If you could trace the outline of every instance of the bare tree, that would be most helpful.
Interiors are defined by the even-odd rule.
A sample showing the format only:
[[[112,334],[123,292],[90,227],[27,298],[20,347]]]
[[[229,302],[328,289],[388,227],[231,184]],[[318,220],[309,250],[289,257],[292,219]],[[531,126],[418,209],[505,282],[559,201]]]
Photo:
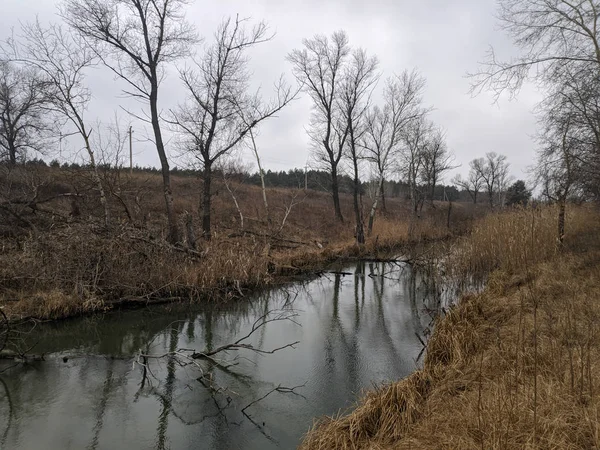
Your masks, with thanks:
[[[133,184],[130,176],[124,177],[122,176],[125,172],[124,168],[128,165],[126,148],[129,138],[127,130],[130,128],[130,124],[125,121],[115,112],[111,123],[107,124],[102,124],[99,120],[94,127],[96,131],[91,137],[91,143],[95,153],[99,156],[94,160],[97,161],[100,177],[108,195],[116,199],[118,203],[122,208],[128,220],[132,225],[135,224],[135,215],[133,205],[130,204],[125,193],[129,190],[131,195],[135,192]]]
[[[487,152],[484,158],[480,158],[472,161],[474,170],[478,173],[487,191],[490,208],[493,209],[495,205],[494,197],[495,193],[500,198],[501,193],[508,179],[508,165],[505,155],[500,155],[494,152]],[[499,201],[497,203],[501,206],[503,202]]]
[[[534,79],[541,82],[552,82],[556,71],[560,71],[564,66],[576,66],[581,70],[591,68],[597,73],[600,65],[600,47],[598,21],[600,2],[593,0],[499,0],[498,18],[503,29],[512,39],[515,45],[522,50],[522,55],[509,61],[500,61],[491,47],[479,71],[471,75],[473,80],[472,93],[478,93],[485,89],[491,89],[497,97],[506,90],[513,95],[517,93],[526,79]]]
[[[596,71],[578,71],[574,73],[571,68],[566,67],[561,72],[556,74],[555,84],[544,101],[539,105],[542,112],[542,122],[548,135],[551,127],[560,132],[568,122],[568,129],[569,145],[578,168],[577,172],[578,178],[577,183],[581,189],[579,194],[584,194],[586,198],[600,199],[600,80]]]
[[[467,191],[474,204],[477,204],[478,195],[483,186],[483,180],[479,167],[484,165],[482,158],[472,160],[469,164],[470,168],[467,178],[464,179],[459,175],[453,178],[452,182],[458,187]]]
[[[200,163],[203,174],[203,187],[201,204],[203,237],[208,240],[211,236],[211,188],[213,165],[222,157],[236,148],[248,137],[252,129],[265,120],[274,116],[297,95],[281,78],[276,85],[275,99],[265,103],[258,92],[250,93],[248,64],[249,60],[247,54],[251,48],[272,38],[265,23],[261,22],[249,29],[245,26],[246,19],[225,19],[215,34],[215,41],[195,63],[193,68],[181,70],[181,77],[189,96],[186,103],[173,112],[173,122],[181,132],[183,139],[184,151]]]
[[[15,164],[20,157],[24,157],[27,150],[40,151],[44,136],[48,130],[48,125],[45,120],[45,106],[47,102],[47,87],[33,68],[22,68],[6,60],[0,59],[0,159],[7,159],[11,165]]]
[[[411,122],[403,134],[403,140],[404,146],[399,158],[399,163],[402,174],[403,173],[408,185],[412,208],[412,214],[411,223],[418,214],[425,198],[424,193],[420,184],[420,175],[422,170],[423,160],[423,156],[431,130],[432,125],[424,116],[419,119]]]
[[[56,113],[70,125],[74,131],[68,130],[65,136],[76,134],[80,136],[89,159],[89,166],[97,189],[104,214],[104,224],[107,228],[110,223],[110,214],[106,194],[98,170],[95,153],[90,138],[93,129],[85,122],[85,115],[91,99],[91,93],[84,83],[85,70],[97,63],[95,53],[88,47],[80,36],[65,32],[59,25],[51,25],[47,28],[43,28],[39,22],[23,26],[22,44],[14,43],[16,57],[21,61],[30,66],[40,73],[47,87],[48,109]]]
[[[342,87],[344,66],[350,53],[348,38],[344,31],[337,31],[331,35],[331,42],[326,36],[318,35],[310,39],[303,40],[304,49],[295,49],[288,56],[288,60],[293,64],[293,73],[309,94],[313,102],[313,112],[310,125],[309,134],[314,146],[316,159],[325,165],[331,176],[331,186],[335,217],[339,220],[343,221],[339,197],[338,168],[348,137],[348,130],[347,123],[343,118],[339,109],[339,103]]]
[[[577,195],[594,195],[593,190],[597,189],[599,161],[598,152],[600,117],[600,96],[598,92],[598,81],[588,78],[577,78],[567,69],[562,73],[550,95],[541,103],[539,123],[542,130],[538,138],[540,146],[535,174],[544,194],[549,200],[557,203],[559,208],[558,219],[558,239],[561,244],[564,238],[566,205],[568,198]]]
[[[243,163],[239,154],[231,153],[221,158],[216,169],[221,172],[226,189],[229,193],[234,203],[240,219],[240,228],[243,232],[245,222],[244,215],[238,200],[237,190],[233,182],[234,180],[239,182],[244,179],[251,169],[251,166]]]
[[[373,89],[377,82],[379,77],[377,73],[378,61],[376,57],[368,57],[366,51],[362,49],[357,49],[352,52],[349,63],[344,70],[340,106],[348,130],[347,153],[353,170],[353,205],[355,217],[356,239],[358,244],[364,244],[365,240],[362,212],[361,185],[359,170],[359,165],[362,158],[361,149],[363,148],[360,144],[366,131],[365,122],[366,113],[369,107],[370,97]]]
[[[550,89],[548,97],[542,104],[542,110],[546,109],[545,103],[558,101],[570,106],[569,123],[570,148],[575,152],[574,157],[581,161],[586,160],[586,164],[579,166],[587,171],[585,178],[591,181],[589,195],[597,197],[600,193],[599,185],[600,177],[600,136],[598,132],[598,95],[600,67],[600,48],[598,20],[600,9],[600,3],[596,0],[582,0],[573,2],[568,0],[499,0],[499,19],[502,26],[522,52],[521,56],[510,61],[499,61],[492,48],[478,73],[473,74],[472,92],[477,93],[484,89],[491,89],[497,98],[505,90],[515,96],[526,80],[534,80]],[[555,139],[555,145],[562,140]],[[576,141],[578,145],[570,145]]]
[[[549,111],[545,118],[545,129],[540,138],[541,147],[538,153],[538,163],[536,169],[537,180],[542,184],[543,193],[549,200],[557,203],[559,207],[558,220],[558,242],[563,243],[565,232],[565,216],[567,199],[576,188],[579,177],[578,170],[578,162],[576,156],[578,142],[571,135],[571,119],[570,115],[559,117],[554,116]]]
[[[445,134],[443,130],[438,127],[433,127],[424,147],[422,156],[423,162],[421,170],[421,180],[424,185],[426,198],[428,198],[432,206],[434,206],[433,202],[435,193],[436,186],[443,176],[444,173],[454,168],[453,163],[454,156],[448,149],[445,140]]]
[[[146,103],[150,108],[149,121],[152,126],[156,148],[160,160],[169,230],[168,238],[170,242],[179,242],[180,236],[173,204],[168,158],[163,139],[158,101],[160,83],[165,76],[167,64],[189,55],[190,46],[197,41],[195,30],[186,22],[183,10],[190,0],[63,0],[60,13],[69,26],[81,34],[92,48],[96,49],[105,65],[128,85],[125,93]]]
[[[372,233],[373,221],[380,197],[383,210],[386,210],[384,186],[385,179],[394,163],[395,155],[399,150],[403,131],[410,122],[419,118],[427,113],[427,109],[422,107],[422,95],[426,80],[416,71],[409,72],[405,71],[401,74],[387,79],[383,92],[384,102],[383,109],[375,105],[369,112],[366,119],[366,132],[363,144],[366,150],[365,158],[375,166],[378,180],[376,195],[371,210],[369,219],[368,234]]]
[[[257,164],[258,172],[261,182],[261,186],[263,201],[265,212],[267,224],[267,228],[270,230],[272,223],[269,205],[267,197],[266,189],[265,176],[265,172],[262,165],[255,138],[254,133],[250,129],[250,146],[253,154],[255,158]]]

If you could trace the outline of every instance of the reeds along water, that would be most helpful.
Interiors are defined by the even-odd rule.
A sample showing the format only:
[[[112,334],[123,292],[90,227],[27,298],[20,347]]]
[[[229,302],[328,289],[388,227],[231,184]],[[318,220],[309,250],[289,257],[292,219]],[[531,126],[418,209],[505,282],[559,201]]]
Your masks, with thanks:
[[[423,369],[405,379],[367,393],[353,412],[343,417],[321,421],[306,437],[302,449],[417,448],[504,449],[522,448],[541,449],[587,449],[600,447],[600,332],[600,246],[599,213],[591,207],[570,207],[567,218],[567,235],[563,248],[557,247],[557,210],[549,208],[514,210],[487,217],[478,223],[472,235],[457,243],[454,257],[455,273],[462,274],[477,270],[488,275],[487,287],[482,293],[467,296],[438,323],[430,341]]]

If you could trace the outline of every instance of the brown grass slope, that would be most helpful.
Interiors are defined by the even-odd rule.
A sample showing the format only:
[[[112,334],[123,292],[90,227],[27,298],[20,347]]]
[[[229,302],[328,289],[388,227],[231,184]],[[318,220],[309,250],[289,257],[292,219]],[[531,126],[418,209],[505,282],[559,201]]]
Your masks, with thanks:
[[[45,319],[53,319],[112,308],[125,302],[136,303],[176,300],[224,300],[281,281],[282,277],[318,268],[333,260],[397,250],[408,243],[408,204],[398,199],[388,199],[388,215],[377,217],[373,235],[364,247],[358,248],[354,243],[350,196],[342,196],[343,211],[347,220],[343,225],[335,221],[330,196],[323,192],[269,188],[268,196],[272,218],[271,229],[267,223],[259,187],[232,182],[229,187],[234,193],[244,215],[244,229],[240,227],[239,214],[226,185],[221,181],[215,183],[212,211],[213,217],[213,238],[209,243],[200,239],[199,205],[201,181],[193,177],[172,176],[176,212],[184,230],[187,215],[191,216],[198,243],[197,252],[185,251],[187,242],[179,249],[165,244],[166,225],[160,175],[140,172],[108,172],[103,174],[107,186],[112,224],[107,231],[102,225],[103,214],[93,182],[86,171],[40,167],[0,168],[0,307],[13,318],[29,316]],[[449,235],[443,206],[425,213],[411,240],[438,239]],[[452,211],[454,232],[460,231],[469,224],[470,211],[456,204]],[[281,228],[286,209],[292,201],[296,203]],[[371,206],[365,198],[365,213]]]
[[[573,208],[569,215],[570,231],[563,250],[558,247],[555,238],[556,212],[551,209],[539,211],[516,211],[486,218],[475,228],[473,235],[458,243],[453,261],[455,273],[494,270],[483,293],[466,297],[439,322],[430,340],[423,368],[405,379],[367,393],[351,414],[321,421],[305,438],[301,449],[600,449],[600,217],[597,212],[584,208]]]

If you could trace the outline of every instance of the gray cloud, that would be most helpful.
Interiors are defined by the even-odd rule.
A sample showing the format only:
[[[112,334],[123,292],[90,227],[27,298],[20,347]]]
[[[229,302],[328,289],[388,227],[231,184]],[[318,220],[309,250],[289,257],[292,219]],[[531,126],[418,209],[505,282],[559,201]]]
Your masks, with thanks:
[[[258,20],[265,20],[277,34],[274,40],[254,50],[252,56],[253,83],[268,97],[273,82],[283,73],[292,82],[290,68],[284,57],[293,49],[300,47],[302,39],[318,33],[327,34],[339,29],[347,30],[352,46],[363,47],[380,58],[383,78],[406,69],[417,68],[428,80],[426,101],[435,108],[432,118],[447,131],[447,141],[461,167],[456,172],[466,172],[470,160],[490,151],[507,154],[514,176],[523,178],[525,169],[533,162],[535,144],[531,137],[535,131],[535,119],[531,112],[541,95],[532,87],[526,85],[517,101],[510,102],[503,100],[497,105],[492,104],[492,97],[485,93],[473,99],[468,95],[469,81],[465,76],[466,71],[474,71],[489,45],[493,45],[500,54],[509,56],[515,52],[506,38],[496,29],[494,16],[495,2],[491,0],[423,0],[418,2],[405,0],[305,0],[226,0],[212,1],[197,0],[189,7],[188,20],[196,26],[201,36],[208,40],[223,17],[238,14]],[[304,166],[308,158],[309,147],[305,129],[310,114],[311,102],[304,96],[261,127],[258,143],[266,168],[277,170]],[[140,106],[120,95],[121,82],[117,81],[106,70],[96,69],[87,77],[94,94],[90,115],[108,121],[120,104],[139,111]],[[11,27],[18,27],[18,23],[34,20],[37,13],[42,21],[55,20],[57,0],[3,0],[3,13],[0,19],[0,37],[7,37]],[[151,134],[141,122],[135,122],[137,162],[143,165],[158,163],[151,145],[142,138]],[[164,111],[183,99],[184,94],[178,83],[176,71],[171,69],[162,93],[161,105]]]

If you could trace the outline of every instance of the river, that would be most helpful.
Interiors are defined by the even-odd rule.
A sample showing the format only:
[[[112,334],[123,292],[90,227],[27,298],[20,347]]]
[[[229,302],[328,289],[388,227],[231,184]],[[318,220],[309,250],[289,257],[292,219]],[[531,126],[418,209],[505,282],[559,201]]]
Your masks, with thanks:
[[[382,263],[361,263],[342,267],[317,279],[285,286],[224,307],[200,305],[170,305],[110,313],[54,323],[40,324],[13,338],[13,347],[45,355],[45,360],[17,364],[13,361],[0,361],[0,448],[20,450],[57,449],[295,449],[315,418],[349,408],[359,397],[362,390],[407,376],[419,366],[423,345],[440,302],[440,289],[428,283],[427,278],[405,265]],[[269,310],[286,318],[261,325],[245,342],[266,351],[299,342],[270,355],[243,349],[214,355],[228,369],[204,360],[192,360],[176,356],[174,352],[211,350],[247,335]],[[292,392],[272,391],[278,387],[297,388]],[[140,353],[159,357],[142,360]]]

